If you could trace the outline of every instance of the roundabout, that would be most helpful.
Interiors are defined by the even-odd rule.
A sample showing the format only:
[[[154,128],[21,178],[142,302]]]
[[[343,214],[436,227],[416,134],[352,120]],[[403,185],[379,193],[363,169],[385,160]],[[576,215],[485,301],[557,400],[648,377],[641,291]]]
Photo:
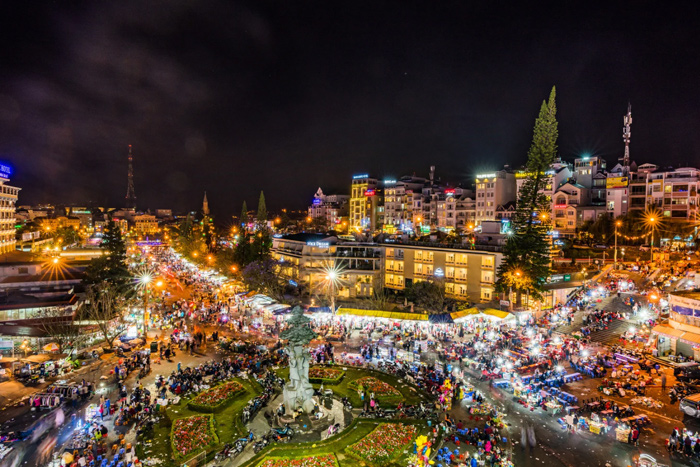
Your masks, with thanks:
[[[284,361],[280,353],[267,361],[268,369],[257,365],[254,358],[247,357],[248,367],[230,364],[231,357],[219,364],[227,369],[204,377],[196,392],[183,398],[171,398],[160,407],[152,432],[141,434],[138,446],[140,456],[160,459],[159,465],[200,465],[257,467],[318,466],[346,467],[360,465],[375,466],[406,465],[408,456],[415,451],[415,438],[431,433],[431,420],[397,410],[398,406],[416,406],[427,403],[428,398],[421,390],[404,379],[372,369],[341,365],[312,365],[307,345],[315,336],[300,310],[295,310],[283,339],[290,342],[285,350],[289,365],[276,364]]]

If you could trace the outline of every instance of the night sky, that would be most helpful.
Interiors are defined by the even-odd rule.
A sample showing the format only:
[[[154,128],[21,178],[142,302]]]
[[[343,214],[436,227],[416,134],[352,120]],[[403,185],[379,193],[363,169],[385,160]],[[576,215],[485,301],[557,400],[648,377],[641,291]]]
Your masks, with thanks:
[[[265,191],[269,209],[305,207],[319,185],[327,192],[348,192],[351,174],[369,172],[381,178],[415,173],[426,177],[431,164],[445,182],[472,182],[475,173],[524,163],[536,114],[552,85],[557,85],[561,156],[568,160],[588,152],[614,161],[622,154],[622,118],[630,100],[633,109],[632,160],[670,165],[700,165],[700,61],[697,11],[659,2],[583,2],[581,6],[539,7],[540,2],[510,2],[472,1],[378,2],[344,1],[135,1],[101,2],[1,2],[0,21],[0,158],[15,166],[14,184],[23,188],[19,204],[47,202],[121,206],[125,195],[127,145],[134,145],[138,208],[198,209],[206,189],[213,213],[221,217],[239,213],[242,200],[255,207],[260,189]]]

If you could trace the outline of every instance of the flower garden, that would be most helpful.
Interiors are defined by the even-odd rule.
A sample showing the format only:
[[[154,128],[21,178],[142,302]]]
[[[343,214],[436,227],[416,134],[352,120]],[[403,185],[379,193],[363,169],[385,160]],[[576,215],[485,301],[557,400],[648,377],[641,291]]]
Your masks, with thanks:
[[[184,418],[180,418],[175,420],[172,425],[171,434],[171,445],[173,454],[175,458],[184,458],[198,451],[212,447],[218,444],[219,440],[215,433],[214,420],[213,415],[200,415]]]
[[[259,464],[258,467],[338,467],[338,463],[334,454],[327,454],[326,455],[312,456],[297,458],[268,458]]]
[[[324,384],[329,384],[334,385],[339,383],[343,378],[345,374],[345,371],[335,368],[320,366],[314,366],[309,369],[309,380],[311,383]]]
[[[389,384],[379,379],[372,376],[367,376],[355,380],[349,383],[348,387],[359,392],[364,389],[366,393],[366,397],[369,397],[370,393],[374,393],[375,397],[378,401],[389,401],[400,400],[402,396],[401,392]]]
[[[230,381],[202,392],[188,403],[189,408],[202,412],[215,412],[221,409],[234,399],[240,393],[244,392],[243,386],[239,383],[235,381]]]
[[[349,456],[373,466],[384,466],[396,460],[411,444],[418,434],[416,426],[399,423],[385,423],[380,425],[367,436],[358,442],[345,449]]]

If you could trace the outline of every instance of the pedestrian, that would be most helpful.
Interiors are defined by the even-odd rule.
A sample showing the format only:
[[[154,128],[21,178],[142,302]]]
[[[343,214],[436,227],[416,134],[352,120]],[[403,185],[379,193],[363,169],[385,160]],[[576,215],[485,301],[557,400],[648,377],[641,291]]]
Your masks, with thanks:
[[[664,391],[666,390],[667,378],[665,373],[662,373],[661,378],[661,383],[662,391],[666,392]]]

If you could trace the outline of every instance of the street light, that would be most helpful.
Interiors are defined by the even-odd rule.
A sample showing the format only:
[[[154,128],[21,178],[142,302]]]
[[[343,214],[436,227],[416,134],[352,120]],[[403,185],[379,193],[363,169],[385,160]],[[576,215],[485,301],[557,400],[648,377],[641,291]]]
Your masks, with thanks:
[[[148,308],[148,285],[152,282],[153,278],[150,273],[146,272],[139,277],[139,282],[144,289],[143,293],[144,297],[143,325],[144,329],[144,333],[147,338],[147,321],[146,317]]]
[[[618,246],[617,248],[618,234],[618,229],[622,224],[622,222],[618,220],[615,224],[615,237],[614,258],[614,270],[617,270],[617,252]]]

